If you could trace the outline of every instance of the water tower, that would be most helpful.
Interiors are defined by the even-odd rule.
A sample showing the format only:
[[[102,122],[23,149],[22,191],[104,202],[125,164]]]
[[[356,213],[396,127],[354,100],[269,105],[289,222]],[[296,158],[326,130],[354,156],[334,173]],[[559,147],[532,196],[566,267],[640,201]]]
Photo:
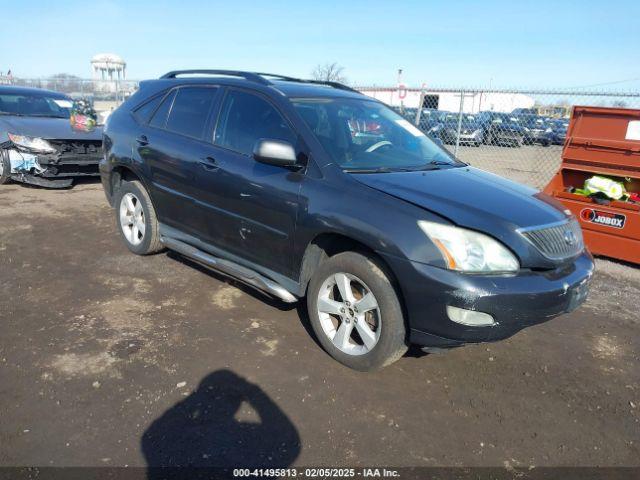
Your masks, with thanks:
[[[126,80],[126,62],[118,55],[110,53],[102,53],[94,56],[91,61],[93,75],[93,79],[99,89],[103,91],[116,91],[116,81]]]

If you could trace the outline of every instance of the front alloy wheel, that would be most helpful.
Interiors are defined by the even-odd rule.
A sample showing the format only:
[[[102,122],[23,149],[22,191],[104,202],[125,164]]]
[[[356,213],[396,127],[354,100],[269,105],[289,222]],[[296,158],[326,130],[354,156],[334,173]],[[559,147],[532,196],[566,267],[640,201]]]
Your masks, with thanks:
[[[390,270],[378,257],[355,251],[347,251],[327,258],[318,266],[309,283],[307,290],[307,305],[311,325],[320,344],[334,359],[351,368],[362,371],[371,371],[388,365],[399,359],[407,349],[407,334],[403,312]]]
[[[342,271],[332,275],[324,281],[318,294],[317,307],[317,313],[324,333],[339,350],[350,355],[362,355],[372,350],[379,341],[381,329],[381,317],[378,302],[368,286],[360,279],[354,275]]]

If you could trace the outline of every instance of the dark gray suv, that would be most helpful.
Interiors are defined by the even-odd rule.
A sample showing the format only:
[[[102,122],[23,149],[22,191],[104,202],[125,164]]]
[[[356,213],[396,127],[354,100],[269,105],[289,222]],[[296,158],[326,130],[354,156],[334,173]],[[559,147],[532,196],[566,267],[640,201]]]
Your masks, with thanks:
[[[526,327],[575,309],[584,301],[593,269],[592,256],[585,250],[577,221],[561,205],[541,193],[471,167],[455,159],[406,120],[381,103],[343,85],[247,72],[209,70],[172,72],[159,79],[141,83],[139,91],[112,114],[105,128],[101,179],[123,240],[133,253],[145,255],[167,247],[289,303],[305,298],[311,323],[321,345],[337,360],[360,371],[378,368],[399,359],[411,342],[430,349],[503,339]]]

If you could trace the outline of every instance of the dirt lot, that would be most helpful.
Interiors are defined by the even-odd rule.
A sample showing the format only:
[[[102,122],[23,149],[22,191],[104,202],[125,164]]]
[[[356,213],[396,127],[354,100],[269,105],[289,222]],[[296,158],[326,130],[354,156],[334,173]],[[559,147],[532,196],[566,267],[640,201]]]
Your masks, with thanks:
[[[312,339],[303,310],[283,305],[194,266],[178,256],[166,253],[144,258],[130,255],[118,237],[113,216],[98,184],[84,184],[67,191],[49,191],[14,185],[0,187],[0,465],[109,465],[188,464],[353,465],[571,466],[576,465],[640,466],[640,323],[638,319],[640,269],[600,260],[589,302],[576,312],[525,331],[502,343],[465,347],[442,354],[424,356],[415,351],[380,373],[364,374],[348,370],[330,359]]]
[[[562,147],[555,145],[545,147],[538,145],[528,145],[518,148],[484,145],[479,147],[463,146],[459,147],[458,158],[474,166],[522,183],[541,189],[545,186],[556,172],[561,161],[561,155]],[[445,145],[450,151],[454,151],[454,145]]]

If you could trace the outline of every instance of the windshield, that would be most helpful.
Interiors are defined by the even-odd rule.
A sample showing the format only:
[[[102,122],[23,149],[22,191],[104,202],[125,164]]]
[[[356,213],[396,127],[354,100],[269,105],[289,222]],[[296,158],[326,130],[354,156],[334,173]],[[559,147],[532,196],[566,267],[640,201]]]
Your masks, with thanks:
[[[336,164],[346,170],[354,172],[371,173],[381,171],[397,171],[434,169],[440,166],[461,166],[466,165],[453,158],[408,121],[382,104],[374,101],[354,99],[335,99],[331,98],[313,99],[293,99],[294,106]]]
[[[39,94],[22,93],[18,94],[8,93],[0,93],[0,114],[11,115],[52,117],[59,118],[69,118],[73,103],[71,99],[63,97],[56,97]]]

